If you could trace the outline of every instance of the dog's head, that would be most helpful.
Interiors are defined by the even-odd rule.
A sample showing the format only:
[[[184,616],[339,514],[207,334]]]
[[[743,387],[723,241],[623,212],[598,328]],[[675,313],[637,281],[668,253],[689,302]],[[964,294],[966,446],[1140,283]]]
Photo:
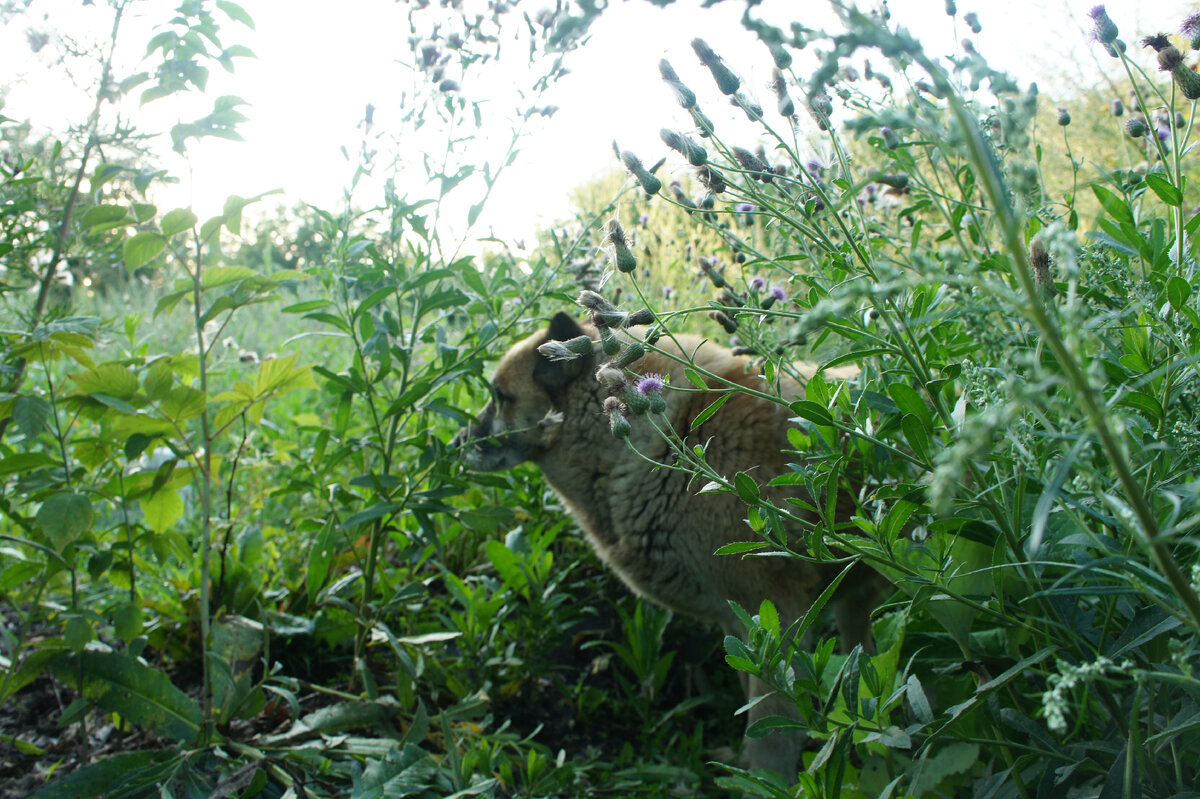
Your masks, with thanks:
[[[586,355],[573,360],[553,361],[538,351],[538,347],[550,340],[566,341],[588,333],[568,314],[560,312],[553,317],[548,328],[517,343],[498,363],[491,385],[492,398],[479,414],[478,423],[464,428],[455,438],[453,444],[462,448],[465,462],[472,469],[483,471],[503,470],[527,460],[535,460],[555,443],[565,421],[567,391],[571,383],[592,367],[591,355]]]

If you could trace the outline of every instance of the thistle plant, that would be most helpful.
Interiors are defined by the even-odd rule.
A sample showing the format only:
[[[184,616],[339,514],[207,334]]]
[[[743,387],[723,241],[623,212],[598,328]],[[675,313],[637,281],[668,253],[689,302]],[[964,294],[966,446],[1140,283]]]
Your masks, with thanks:
[[[656,424],[674,454],[659,467],[688,470],[705,489],[737,493],[747,504],[748,541],[730,548],[731,557],[765,549],[822,561],[833,549],[890,577],[898,594],[876,617],[879,654],[838,657],[790,644],[791,672],[770,672],[748,615],[748,642],[727,642],[729,660],[789,695],[825,753],[853,749],[915,795],[933,787],[919,763],[948,754],[951,739],[971,748],[982,758],[1022,796],[1050,788],[1089,790],[1120,773],[1160,792],[1182,791],[1196,776],[1181,719],[1195,703],[1174,691],[1179,679],[1192,686],[1200,626],[1200,598],[1187,576],[1196,561],[1194,467],[1165,455],[1181,445],[1174,428],[1193,424],[1200,373],[1192,363],[1200,320],[1193,303],[1196,260],[1184,182],[1196,76],[1166,37],[1146,39],[1158,68],[1146,72],[1103,5],[1091,9],[1092,37],[1125,71],[1136,94],[1124,130],[1153,160],[1141,179],[1095,173],[1073,153],[1074,108],[1054,114],[1071,162],[1072,187],[1064,201],[1050,194],[1041,179],[1035,119],[1040,93],[990,68],[976,45],[950,65],[931,57],[899,26],[834,2],[842,31],[783,30],[746,17],[766,46],[783,126],[760,116],[761,142],[731,141],[696,111],[705,100],[702,82],[667,65],[660,72],[684,111],[662,139],[714,198],[712,218],[695,214],[691,203],[660,193],[652,202],[677,204],[724,245],[696,259],[705,297],[680,310],[660,311],[636,272],[615,281],[650,310],[666,335],[687,325],[727,341],[762,371],[761,388],[726,387],[785,404],[795,415],[793,472],[781,481],[807,487],[810,515],[773,502],[742,476],[720,474],[667,427]],[[735,99],[743,87],[721,55],[702,42],[695,49],[713,90]],[[628,385],[609,409],[615,434],[630,441],[625,414],[642,406]],[[1046,748],[1028,752],[1005,729],[1049,726]],[[919,686],[965,661],[985,663],[981,671],[940,680],[936,703]],[[817,39],[825,43],[813,73],[799,74],[797,50]],[[728,784],[764,796],[777,794],[733,768]],[[846,64],[866,56],[865,75],[885,90],[862,90]],[[1089,219],[1074,196],[1081,185],[1092,187],[1100,212]],[[689,117],[706,144],[702,165],[685,144]],[[1169,646],[1189,666],[1164,673],[1155,654]],[[848,522],[820,510],[850,497],[858,511]],[[806,384],[800,397],[780,394],[781,376],[791,374]],[[1151,617],[1164,625],[1138,640],[1124,631]],[[1057,758],[1083,764],[1070,774],[1042,778]],[[1083,754],[1096,745],[1123,753],[1118,764]],[[797,118],[790,87],[797,86],[811,123]],[[817,374],[806,382],[795,367],[798,360],[816,361]],[[1140,745],[1151,734],[1173,742],[1171,751]],[[785,539],[784,519],[806,530],[801,541]],[[852,769],[837,753],[819,769]],[[697,379],[718,380],[689,362]],[[963,19],[977,33],[977,16]]]

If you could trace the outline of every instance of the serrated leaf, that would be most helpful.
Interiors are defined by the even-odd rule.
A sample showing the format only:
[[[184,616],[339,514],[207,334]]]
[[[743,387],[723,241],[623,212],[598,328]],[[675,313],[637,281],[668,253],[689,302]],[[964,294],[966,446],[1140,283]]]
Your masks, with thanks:
[[[1149,173],[1143,177],[1147,185],[1164,203],[1173,207],[1179,207],[1182,202],[1182,194],[1178,188],[1171,183],[1161,173]]]
[[[1180,311],[1186,304],[1192,293],[1192,288],[1187,280],[1177,275],[1172,275],[1167,282],[1166,289],[1169,303],[1173,310]]]
[[[202,274],[202,285],[204,289],[210,289],[244,280],[257,274],[252,270],[242,266],[230,266],[205,269]]]
[[[72,492],[60,492],[48,498],[39,510],[36,517],[37,522],[58,551],[62,552],[66,546],[91,529],[94,513],[91,502],[83,495]]]
[[[174,374],[169,363],[165,359],[155,362],[147,372],[143,380],[143,389],[148,399],[153,402],[157,402],[164,398],[170,391],[174,381]]]
[[[27,473],[43,467],[58,463],[53,458],[43,452],[22,452],[0,459],[0,477],[20,473]]]
[[[198,218],[190,209],[174,209],[166,214],[161,221],[160,225],[163,236],[170,237],[190,229],[197,223]]]
[[[198,706],[173,684],[165,673],[152,668],[125,654],[112,652],[86,651],[58,659],[54,669],[56,676],[80,689],[85,698],[95,701],[103,708],[162,735],[184,741],[195,740],[200,728],[201,714]],[[77,685],[80,667],[83,675],[83,686]]]
[[[164,488],[146,497],[142,497],[140,501],[147,526],[153,531],[160,534],[167,531],[182,516],[184,508],[182,499],[178,491],[168,488]]]
[[[17,397],[12,407],[12,417],[19,429],[29,438],[35,438],[45,427],[51,411],[51,407],[47,401],[41,397],[29,395]]]
[[[159,233],[149,232],[141,232],[125,241],[123,249],[124,259],[128,269],[133,270],[145,264],[162,252],[166,245],[166,238]]]
[[[88,209],[81,219],[81,224],[88,232],[93,234],[123,226],[128,218],[128,213],[124,207],[115,205],[99,205]]]
[[[167,749],[132,752],[101,759],[68,774],[57,778],[31,795],[29,799],[91,799],[98,797],[125,795],[141,795],[146,789],[151,789],[169,779],[176,769],[175,761],[180,756],[175,749]]]
[[[748,504],[752,504],[757,503],[760,497],[760,491],[758,485],[749,475],[744,472],[738,472],[735,476],[734,484],[739,497]]]
[[[138,391],[138,377],[127,367],[113,363],[105,363],[92,370],[71,375],[72,380],[83,394],[102,394],[126,401]]]

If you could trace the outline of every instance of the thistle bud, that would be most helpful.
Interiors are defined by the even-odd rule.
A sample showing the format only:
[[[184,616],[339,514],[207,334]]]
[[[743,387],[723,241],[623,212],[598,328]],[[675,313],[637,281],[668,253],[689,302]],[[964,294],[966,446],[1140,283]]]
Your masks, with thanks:
[[[618,220],[612,219],[608,223],[605,241],[611,248],[611,255],[613,263],[617,270],[623,273],[631,273],[636,269],[637,261],[630,248],[623,228]]]
[[[726,287],[727,283],[724,277],[717,269],[713,259],[700,257],[699,261],[699,265],[702,272],[716,288],[722,288]]]
[[[833,110],[831,99],[824,89],[820,89],[809,96],[808,104],[810,113],[821,131],[828,131],[828,122]]]
[[[635,387],[626,386],[622,399],[631,413],[635,415],[644,415],[650,408],[650,402],[647,396],[637,391]]]
[[[1104,5],[1096,5],[1088,12],[1093,21],[1093,29],[1092,34],[1095,40],[1107,45],[1112,44],[1118,35],[1119,31],[1116,25],[1108,16]]]
[[[1113,99],[1110,107],[1111,113],[1114,117],[1121,117],[1124,113],[1124,103],[1118,98]]]
[[[1144,121],[1137,117],[1130,117],[1125,123],[1125,130],[1128,136],[1132,138],[1139,138],[1145,135],[1147,131],[1147,127]]]
[[[722,59],[711,49],[703,39],[697,38],[692,41],[692,47],[703,64],[710,70],[719,89],[723,94],[732,95],[738,91],[741,81],[724,63]]]
[[[593,344],[593,340],[585,334],[566,341],[550,340],[538,347],[538,352],[551,361],[563,361],[574,360],[583,355],[591,353]]]
[[[617,308],[597,292],[589,290],[583,290],[577,300],[577,304],[590,311],[597,312],[610,312],[617,311]]]
[[[645,347],[639,342],[633,341],[626,346],[614,363],[614,367],[624,369],[645,356]]]
[[[620,155],[621,160],[629,172],[633,174],[648,195],[655,195],[661,190],[662,182],[645,168],[639,158],[630,151],[623,151]]]
[[[628,315],[624,326],[627,327],[643,326],[653,324],[656,320],[654,313],[649,308],[643,308]]]
[[[713,310],[709,312],[709,317],[722,326],[726,333],[731,334],[735,333],[738,327],[737,322],[722,311]]]
[[[774,43],[768,45],[773,60],[777,68],[781,70],[786,69],[791,65],[793,60],[790,54],[781,43]]]
[[[1057,111],[1057,124],[1064,127],[1069,125],[1071,121],[1070,114],[1066,108],[1060,107]]]
[[[890,150],[896,150],[900,145],[900,141],[892,129],[888,127],[881,127],[880,132],[886,147]]]
[[[780,114],[785,117],[791,117],[795,112],[795,106],[787,91],[786,77],[781,70],[777,68],[773,72],[772,80],[770,87],[775,94],[778,102],[778,110]]]
[[[756,122],[761,120],[763,115],[763,109],[760,104],[742,92],[739,92],[731,98],[731,105],[740,108],[744,111],[751,122]]]
[[[697,174],[698,180],[713,194],[721,194],[726,190],[727,185],[721,174],[710,166],[705,166],[700,169]],[[710,209],[714,206],[710,204],[705,207]]]
[[[1030,243],[1029,261],[1037,284],[1045,297],[1053,296],[1055,288],[1050,272],[1051,258],[1041,242],[1036,239]]]
[[[907,174],[901,173],[896,174],[876,174],[873,179],[877,182],[898,189],[904,189],[908,187],[910,178]]]
[[[954,16],[957,11],[955,0],[946,0],[945,5],[945,11],[947,15]]]
[[[963,19],[973,33],[978,34],[982,31],[982,27],[975,12],[968,12]]]
[[[698,105],[694,105],[688,109],[699,131],[699,136],[707,138],[714,132],[714,126],[712,122],[702,110],[701,110]]]
[[[611,433],[615,438],[623,440],[630,436],[632,429],[630,424],[620,410],[615,409],[609,412],[610,429]]]
[[[684,84],[666,59],[662,59],[659,63],[660,73],[663,79],[672,90],[681,106],[686,109],[694,107],[696,103],[696,94]]]
[[[615,356],[621,349],[621,343],[609,327],[601,327],[599,331],[602,349],[605,354],[610,357]]]
[[[686,135],[665,128],[660,131],[660,137],[667,146],[683,155],[691,165],[699,167],[704,165],[707,161],[707,152],[705,148]]]
[[[753,173],[750,177],[763,182],[771,182],[772,175],[767,164],[761,160],[754,154],[743,148],[734,146],[731,151],[740,166],[748,172]]]

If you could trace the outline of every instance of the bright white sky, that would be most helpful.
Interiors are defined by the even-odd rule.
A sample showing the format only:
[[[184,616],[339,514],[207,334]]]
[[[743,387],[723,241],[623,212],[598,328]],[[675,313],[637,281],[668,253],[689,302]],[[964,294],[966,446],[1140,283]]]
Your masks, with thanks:
[[[249,102],[242,144],[208,140],[195,147],[190,166],[169,155],[168,167],[183,180],[180,188],[156,199],[164,207],[191,205],[202,218],[218,212],[225,197],[283,188],[285,202],[305,201],[336,209],[355,167],[339,151],[343,145],[353,153],[362,134],[356,127],[368,102],[377,107],[376,127],[386,127],[399,113],[395,106],[406,75],[395,60],[407,56],[404,0],[347,0],[334,4],[318,0],[241,0],[257,24],[253,32],[230,23],[223,27],[224,42],[249,45],[259,58],[240,60],[234,76],[215,74],[209,95],[236,94]],[[698,0],[680,0],[664,10],[641,0],[616,0],[593,26],[591,41],[566,62],[572,71],[548,99],[562,109],[524,142],[522,158],[501,182],[481,225],[507,240],[530,237],[536,226],[567,217],[566,194],[571,188],[616,166],[610,143],[615,139],[651,163],[666,151],[657,137],[660,127],[690,127],[658,76],[657,61],[665,56],[704,99],[711,82],[689,47],[690,39],[701,35],[734,67],[768,107],[770,62],[766,51],[738,22],[744,2],[729,0],[703,10]],[[958,28],[944,12],[944,0],[891,0],[892,19],[915,31],[932,53],[951,53],[955,40],[970,35],[990,63],[1054,91],[1091,78],[1081,72],[1095,68],[1094,48],[1081,32],[1091,0],[1005,0],[990,2],[959,0]],[[52,79],[51,46],[33,56],[26,41],[28,32],[105,35],[111,23],[105,0],[22,0],[28,7],[0,29],[0,85],[10,85],[2,114],[48,127],[83,121],[90,106],[89,98]],[[1106,4],[1127,42],[1161,30],[1175,31],[1188,5],[1174,0],[1113,0]],[[147,0],[135,5],[124,38],[132,72],[153,23],[164,19],[179,0]],[[827,10],[819,0],[768,0],[760,7],[768,20],[795,12],[812,27],[820,26]],[[127,109],[143,130],[168,130],[179,107],[154,103],[137,112],[135,100]],[[721,109],[715,90],[704,106],[719,126],[742,124],[739,111]],[[977,12],[984,31],[973,37],[960,19],[968,10]],[[525,0],[518,6],[534,13],[543,5]]]

